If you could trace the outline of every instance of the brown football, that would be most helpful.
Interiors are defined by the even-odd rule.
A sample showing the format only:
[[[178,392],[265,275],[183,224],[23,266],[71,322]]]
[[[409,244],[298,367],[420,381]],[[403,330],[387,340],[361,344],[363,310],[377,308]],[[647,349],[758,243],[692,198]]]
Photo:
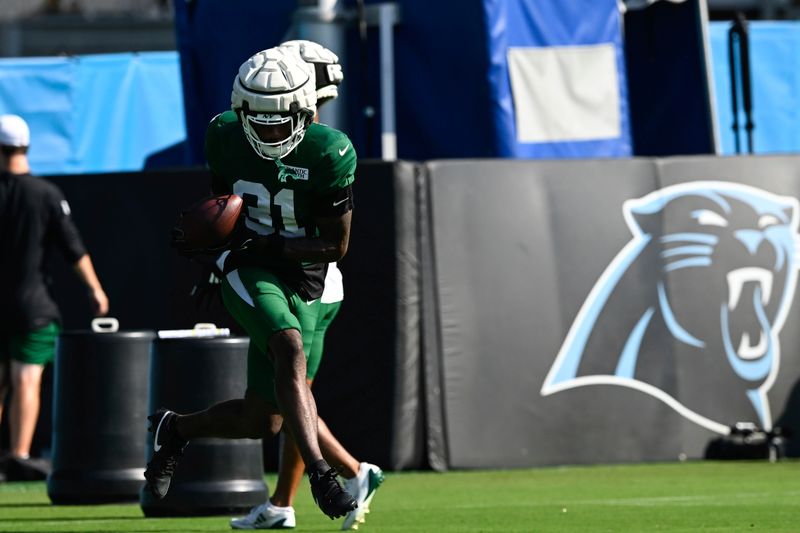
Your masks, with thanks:
[[[186,248],[195,250],[216,248],[225,244],[235,227],[243,205],[243,201],[241,197],[235,194],[224,195],[207,197],[185,208],[181,212],[179,227],[182,230]]]

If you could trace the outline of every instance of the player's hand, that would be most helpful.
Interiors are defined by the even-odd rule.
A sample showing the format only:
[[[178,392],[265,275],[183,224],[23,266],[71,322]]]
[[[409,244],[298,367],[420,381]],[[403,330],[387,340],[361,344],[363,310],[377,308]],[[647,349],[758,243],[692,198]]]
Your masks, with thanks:
[[[199,256],[217,254],[228,247],[228,242],[217,248],[209,248],[201,249],[191,248],[185,238],[185,234],[182,228],[181,228],[180,219],[177,224],[171,229],[171,239],[170,243],[172,248],[176,250],[179,254],[190,259],[194,259]]]
[[[191,257],[198,254],[201,251],[190,249],[186,240],[184,231],[181,226],[181,220],[180,218],[171,230],[171,239],[170,243],[172,248],[176,250],[179,254],[187,257]]]
[[[196,255],[191,258],[201,266],[199,277],[190,291],[190,296],[194,299],[196,308],[200,310],[210,309],[221,303],[221,284],[223,275],[216,264],[216,257],[212,255]]]
[[[90,295],[92,302],[93,311],[96,317],[105,316],[109,310],[109,301],[106,294],[102,288],[97,288],[91,291]]]
[[[278,233],[274,233],[266,236],[259,236],[248,239],[232,250],[225,261],[223,273],[226,274],[242,266],[257,266],[268,264],[282,255],[285,244],[285,238]]]

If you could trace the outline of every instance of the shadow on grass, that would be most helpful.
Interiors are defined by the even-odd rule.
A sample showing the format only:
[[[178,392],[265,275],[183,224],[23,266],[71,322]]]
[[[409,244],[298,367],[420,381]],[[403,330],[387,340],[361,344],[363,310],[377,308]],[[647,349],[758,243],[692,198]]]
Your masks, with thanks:
[[[0,503],[0,508],[32,508],[36,507],[49,508],[52,506],[48,503],[39,503],[21,502],[16,503]]]

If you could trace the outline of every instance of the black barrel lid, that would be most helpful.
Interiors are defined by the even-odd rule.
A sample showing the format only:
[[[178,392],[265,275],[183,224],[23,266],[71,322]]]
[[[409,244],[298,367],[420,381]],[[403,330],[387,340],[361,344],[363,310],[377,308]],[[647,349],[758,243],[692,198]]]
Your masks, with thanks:
[[[122,338],[141,338],[152,339],[156,337],[156,332],[152,330],[141,330],[119,331],[119,321],[113,317],[99,317],[93,319],[88,330],[68,330],[61,332],[60,336],[67,337],[86,336],[99,337]]]

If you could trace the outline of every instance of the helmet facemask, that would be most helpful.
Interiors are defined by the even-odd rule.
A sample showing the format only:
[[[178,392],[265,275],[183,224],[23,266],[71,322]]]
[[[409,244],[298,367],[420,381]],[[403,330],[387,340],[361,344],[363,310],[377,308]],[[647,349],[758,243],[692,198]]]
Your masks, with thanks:
[[[238,112],[246,138],[256,153],[263,158],[273,160],[282,158],[289,154],[303,139],[306,129],[313,119],[313,112],[307,109],[301,109],[295,112],[284,113],[254,112],[243,109]]]

